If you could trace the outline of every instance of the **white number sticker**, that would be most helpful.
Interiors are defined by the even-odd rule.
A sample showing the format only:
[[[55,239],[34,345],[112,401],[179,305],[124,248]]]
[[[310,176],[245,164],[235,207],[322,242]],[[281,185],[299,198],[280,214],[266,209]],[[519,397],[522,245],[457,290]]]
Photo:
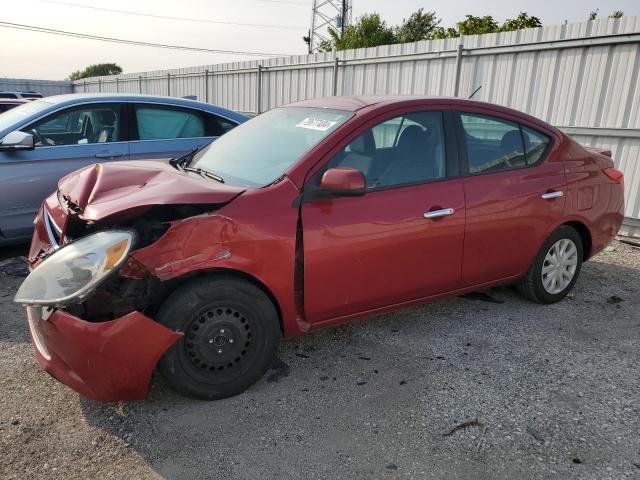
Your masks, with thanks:
[[[309,129],[321,131],[325,131],[334,126],[337,122],[333,121],[320,119],[316,118],[312,118],[308,117],[296,125],[296,127]]]

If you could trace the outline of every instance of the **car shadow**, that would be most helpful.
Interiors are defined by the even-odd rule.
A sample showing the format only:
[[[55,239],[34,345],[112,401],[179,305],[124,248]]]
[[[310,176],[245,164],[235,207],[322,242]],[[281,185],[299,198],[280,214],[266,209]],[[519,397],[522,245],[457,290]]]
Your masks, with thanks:
[[[165,478],[188,479],[225,477],[266,478],[381,477],[402,468],[405,474],[419,476],[425,466],[451,475],[468,473],[468,469],[488,475],[509,461],[514,465],[570,454],[576,438],[588,436],[590,445],[584,445],[582,456],[618,455],[610,452],[616,436],[632,435],[638,420],[631,411],[609,418],[611,429],[601,429],[596,412],[576,422],[570,418],[601,404],[628,403],[637,393],[637,375],[632,367],[640,360],[637,346],[640,323],[640,288],[637,269],[596,261],[585,264],[581,278],[566,300],[547,307],[526,302],[510,286],[391,313],[283,341],[275,364],[259,382],[237,397],[211,402],[192,400],[174,393],[156,374],[148,400],[107,405],[81,399],[85,422],[121,439],[127,446],[140,454],[154,471]],[[544,436],[554,437],[554,448],[544,448]]]

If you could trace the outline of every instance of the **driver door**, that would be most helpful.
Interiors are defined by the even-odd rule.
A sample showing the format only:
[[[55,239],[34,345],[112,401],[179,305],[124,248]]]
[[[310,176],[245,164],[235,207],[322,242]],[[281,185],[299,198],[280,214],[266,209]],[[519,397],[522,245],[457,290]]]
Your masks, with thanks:
[[[365,195],[310,199],[302,204],[302,218],[304,261],[304,297],[305,319],[311,323],[330,323],[356,315],[408,302],[458,288],[460,284],[465,221],[465,203],[462,179],[457,178],[457,158],[453,128],[444,128],[451,123],[450,111],[441,109],[415,111],[382,120],[358,135],[349,137],[318,174],[332,167],[350,167],[361,171],[365,177],[367,188]],[[310,181],[311,189],[318,175],[314,175]]]
[[[128,160],[129,150],[125,103],[94,103],[85,105],[71,107],[51,114],[21,129],[34,136],[35,149],[26,151],[0,151],[0,232],[2,240],[21,240],[30,237],[33,226],[32,222],[44,199],[57,189],[57,184],[60,178],[80,168],[94,163],[117,160]]]

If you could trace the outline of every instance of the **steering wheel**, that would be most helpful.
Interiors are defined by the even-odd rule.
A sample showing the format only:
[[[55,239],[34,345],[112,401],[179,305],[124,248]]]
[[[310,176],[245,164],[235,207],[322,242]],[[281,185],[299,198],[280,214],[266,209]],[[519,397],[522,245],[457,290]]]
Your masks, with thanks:
[[[43,146],[54,146],[56,145],[55,141],[49,138],[45,137],[34,128],[35,129],[31,129],[31,132],[34,136],[37,141],[36,143]]]
[[[31,130],[31,134],[35,137],[36,141],[36,144],[43,145],[50,145],[50,143],[37,131],[38,130],[34,128],[32,129]]]

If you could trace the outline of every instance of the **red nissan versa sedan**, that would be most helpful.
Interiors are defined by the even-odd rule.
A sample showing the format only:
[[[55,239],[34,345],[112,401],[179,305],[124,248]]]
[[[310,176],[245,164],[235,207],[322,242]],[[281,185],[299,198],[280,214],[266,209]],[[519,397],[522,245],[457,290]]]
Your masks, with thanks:
[[[168,384],[185,395],[215,400],[240,393],[261,377],[272,361],[280,339],[360,317],[502,284],[516,284],[525,297],[540,304],[558,302],[573,288],[583,262],[604,248],[617,232],[623,219],[623,180],[606,151],[581,147],[554,127],[522,113],[485,103],[447,98],[383,97],[334,97],[300,102],[270,111],[248,121],[202,149],[179,159],[96,164],[66,176],[39,211],[29,257],[32,270],[18,291],[16,301],[26,306],[38,362],[53,376],[85,396],[104,402],[145,398],[156,365]]]

